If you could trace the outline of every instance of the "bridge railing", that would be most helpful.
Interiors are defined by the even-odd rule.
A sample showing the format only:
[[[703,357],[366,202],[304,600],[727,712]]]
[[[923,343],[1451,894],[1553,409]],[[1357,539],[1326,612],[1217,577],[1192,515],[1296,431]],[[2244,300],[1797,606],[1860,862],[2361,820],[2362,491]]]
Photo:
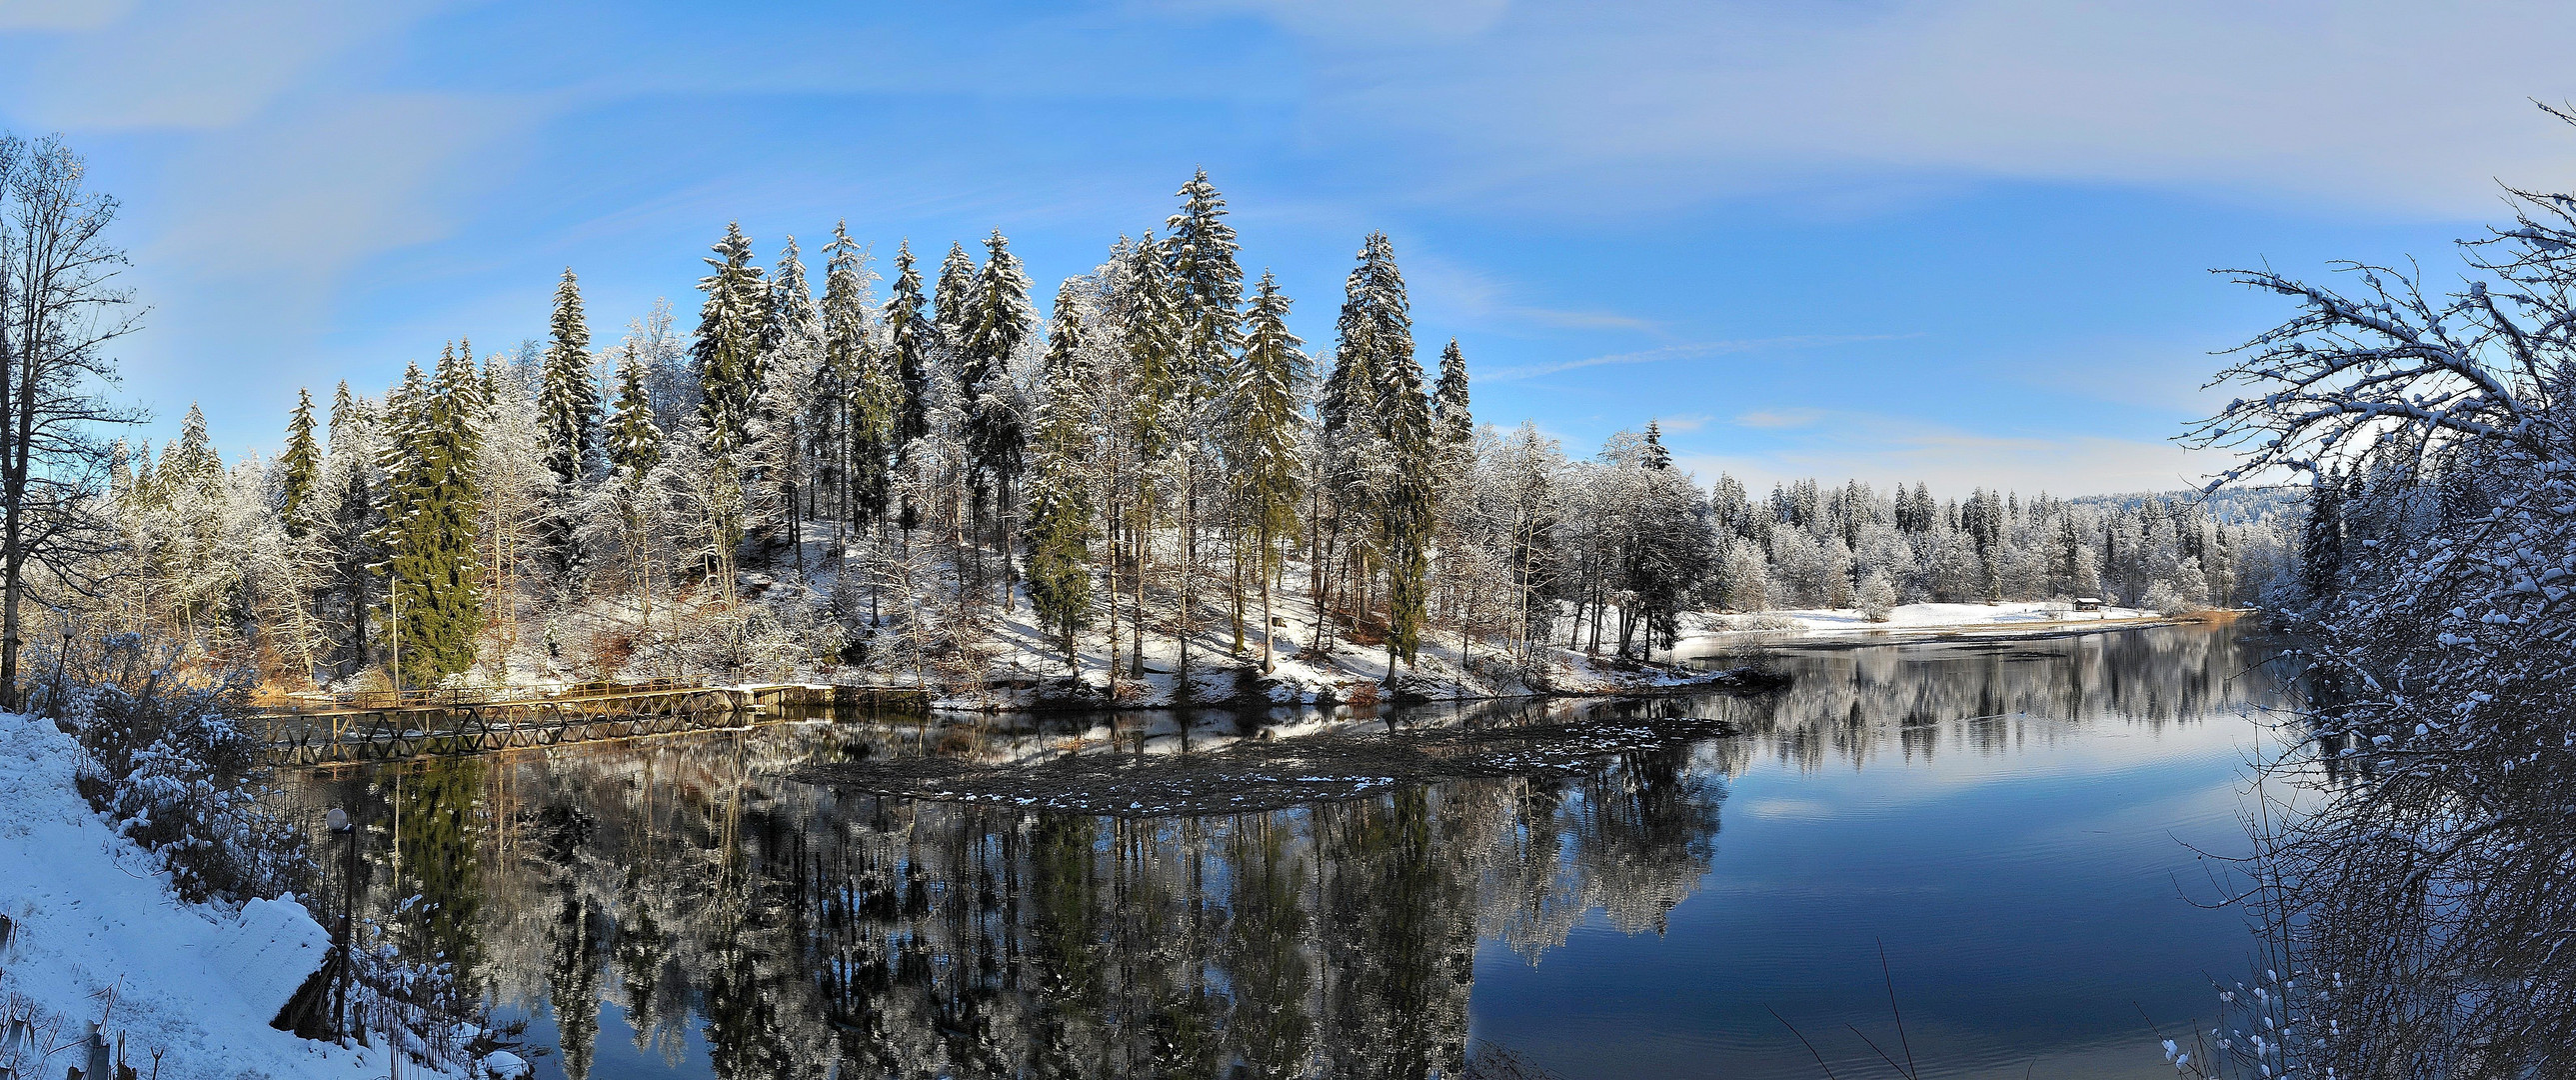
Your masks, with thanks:
[[[468,706],[512,704],[708,689],[715,685],[703,679],[660,678],[636,682],[597,681],[556,685],[455,687],[396,691],[349,691],[295,694],[278,703],[260,705],[254,710],[262,714],[298,715],[307,713],[452,708]]]

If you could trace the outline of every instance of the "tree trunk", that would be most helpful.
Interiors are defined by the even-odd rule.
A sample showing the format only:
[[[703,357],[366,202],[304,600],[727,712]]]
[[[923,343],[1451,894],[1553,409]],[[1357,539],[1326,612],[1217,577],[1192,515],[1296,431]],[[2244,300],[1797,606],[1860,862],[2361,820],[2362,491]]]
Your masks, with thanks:
[[[1261,672],[1268,675],[1274,671],[1274,644],[1275,626],[1272,613],[1272,591],[1273,575],[1271,558],[1274,547],[1270,523],[1266,514],[1259,528],[1260,550],[1259,584],[1261,596],[1262,642]]]

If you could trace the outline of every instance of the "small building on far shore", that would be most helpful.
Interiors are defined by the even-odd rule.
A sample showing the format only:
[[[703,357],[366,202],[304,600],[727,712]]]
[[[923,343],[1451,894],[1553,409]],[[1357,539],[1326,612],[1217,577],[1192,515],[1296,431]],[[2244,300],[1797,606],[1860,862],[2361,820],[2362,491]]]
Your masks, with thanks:
[[[2102,611],[2105,602],[2100,598],[2094,597],[2078,597],[2073,600],[2073,610],[2080,612],[2090,611],[2095,612]]]

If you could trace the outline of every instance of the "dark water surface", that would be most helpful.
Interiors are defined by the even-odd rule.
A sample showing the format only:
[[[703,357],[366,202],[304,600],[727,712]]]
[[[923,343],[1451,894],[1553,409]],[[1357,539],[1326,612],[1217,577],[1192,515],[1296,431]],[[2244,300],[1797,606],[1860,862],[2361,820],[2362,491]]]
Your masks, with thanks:
[[[2245,710],[2287,703],[2259,642],[2230,628],[2170,627],[2038,640],[1772,648],[1793,687],[1770,696],[1408,710],[1383,718],[1410,729],[1650,714],[1726,717],[1743,734],[1633,750],[1566,773],[1389,785],[1360,796],[1237,815],[1117,818],[858,794],[812,781],[804,765],[917,753],[1032,761],[1063,752],[1194,753],[1277,726],[1386,728],[1358,718],[1137,715],[940,727],[866,722],[808,723],[491,758],[302,774],[292,795],[309,813],[344,804],[368,824],[369,907],[403,949],[449,956],[526,1031],[542,1077],[1458,1076],[1480,1047],[1498,1046],[1563,1077],[1822,1077],[1785,1017],[1842,1077],[1889,1075],[1853,1027],[1926,1076],[2168,1077],[2146,1017],[2174,1032],[2213,1009],[2207,974],[2239,970],[2250,945],[2239,917],[2186,902],[2215,895],[2193,850],[2241,851],[2238,786],[2257,733]],[[1880,964],[1882,946],[1903,1018],[1901,1046]],[[1292,770],[1295,741],[1267,745]]]

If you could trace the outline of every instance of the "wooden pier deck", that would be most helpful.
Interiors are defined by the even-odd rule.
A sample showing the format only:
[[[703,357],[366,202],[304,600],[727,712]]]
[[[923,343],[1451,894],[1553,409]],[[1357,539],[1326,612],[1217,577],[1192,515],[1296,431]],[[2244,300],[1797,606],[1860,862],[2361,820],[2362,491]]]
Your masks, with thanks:
[[[589,684],[559,689],[483,688],[350,694],[300,699],[255,713],[271,763],[290,766],[390,761],[421,757],[467,755],[746,726],[793,711],[845,710],[874,713],[927,713],[928,695],[909,687],[792,684],[717,686],[665,680],[641,684]]]

